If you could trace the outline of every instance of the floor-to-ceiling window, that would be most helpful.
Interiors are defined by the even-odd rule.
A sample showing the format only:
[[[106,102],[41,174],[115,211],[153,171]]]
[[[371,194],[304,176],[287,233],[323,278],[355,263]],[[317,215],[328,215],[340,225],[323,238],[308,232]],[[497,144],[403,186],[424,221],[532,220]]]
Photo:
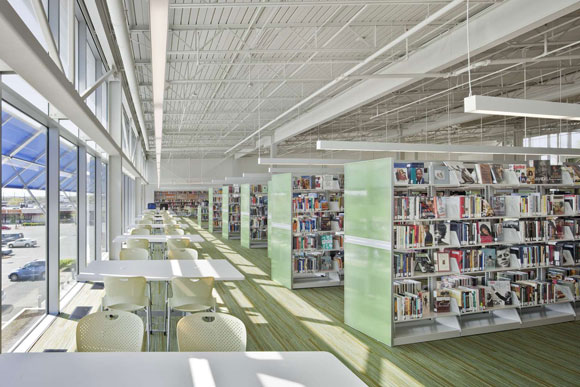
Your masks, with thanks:
[[[87,169],[86,192],[87,192],[86,203],[86,260],[87,264],[88,264],[96,259],[96,226],[95,222],[96,208],[96,199],[95,195],[96,185],[96,160],[94,156],[87,154]]]
[[[107,236],[108,234],[107,230],[108,224],[108,187],[107,183],[108,169],[108,164],[104,163],[101,163],[101,177],[100,175],[101,183],[101,232],[101,254],[108,251],[108,240]]]
[[[46,218],[46,172],[47,150],[47,129],[36,121],[4,102],[2,108],[2,253],[1,303],[2,352],[7,352],[21,340],[26,332],[46,313]]]
[[[60,247],[60,255],[59,259],[60,275],[60,291],[61,297],[74,285],[77,265],[78,253],[78,203],[77,196],[78,174],[78,147],[61,137],[60,142]]]

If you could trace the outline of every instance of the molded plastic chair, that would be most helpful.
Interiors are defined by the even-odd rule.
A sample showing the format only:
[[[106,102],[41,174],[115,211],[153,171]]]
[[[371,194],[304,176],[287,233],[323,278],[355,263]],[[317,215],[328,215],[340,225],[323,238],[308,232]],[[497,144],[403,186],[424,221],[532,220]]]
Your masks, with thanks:
[[[151,233],[151,231],[149,229],[145,228],[136,228],[131,231],[131,235],[150,235]]]
[[[233,316],[220,313],[196,313],[185,317],[180,320],[177,325],[177,339],[179,351],[184,352],[223,352],[246,351],[247,334],[245,326],[241,320]]]
[[[85,316],[78,322],[76,330],[76,343],[78,352],[139,352],[143,351],[144,343],[144,325],[142,321],[138,316],[131,313],[120,311],[102,311]]]
[[[143,219],[138,221],[138,224],[141,225],[149,225],[153,224],[153,219],[151,218],[152,219],[146,218]]]
[[[146,249],[148,250],[150,246],[148,240],[146,239],[126,239],[126,244],[128,248],[139,248]]]
[[[180,229],[166,229],[165,232],[166,235],[183,235],[185,234],[184,230]]]
[[[173,260],[197,260],[198,258],[198,251],[194,249],[190,248],[184,248],[180,249],[170,249],[168,252],[168,259]]]
[[[189,247],[189,244],[190,240],[186,238],[173,238],[167,240],[167,245],[168,249],[178,249],[185,248]]]
[[[120,260],[148,260],[149,258],[149,251],[148,249],[140,248],[123,248],[120,252]]]
[[[149,335],[151,327],[151,306],[150,289],[144,277],[116,277],[104,276],[105,294],[102,300],[102,308],[118,310],[129,312],[135,312],[141,310],[145,310],[146,314],[147,323],[146,329],[148,333],[147,338],[147,349],[149,349]]]

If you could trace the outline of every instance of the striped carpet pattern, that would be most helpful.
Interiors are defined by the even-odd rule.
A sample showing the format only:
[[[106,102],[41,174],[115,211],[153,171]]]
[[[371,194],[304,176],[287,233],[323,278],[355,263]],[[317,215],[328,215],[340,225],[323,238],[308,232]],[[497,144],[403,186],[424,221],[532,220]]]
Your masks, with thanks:
[[[245,323],[248,331],[248,351],[327,351],[332,353],[370,386],[446,385],[471,386],[479,385],[566,386],[580,385],[580,322],[574,322],[410,345],[390,348],[345,325],[343,321],[343,289],[339,287],[295,290],[289,290],[270,280],[270,265],[265,249],[248,249],[240,246],[240,241],[229,241],[202,229],[191,220],[183,218],[190,225],[189,233],[199,233],[206,241],[195,246],[200,252],[200,259],[227,259],[247,278],[243,281],[217,282],[218,310],[237,316]],[[78,306],[93,306],[96,311],[103,292],[86,285],[84,289],[38,342],[32,350],[61,349],[74,350],[74,329],[77,323],[68,319],[68,313]],[[152,350],[164,352],[166,337],[161,333],[154,333],[152,340]],[[164,291],[163,286],[156,286],[154,295],[155,309],[161,310]],[[175,329],[179,316],[172,317],[172,350],[176,350]],[[154,315],[154,327],[161,328],[164,320],[160,312]]]

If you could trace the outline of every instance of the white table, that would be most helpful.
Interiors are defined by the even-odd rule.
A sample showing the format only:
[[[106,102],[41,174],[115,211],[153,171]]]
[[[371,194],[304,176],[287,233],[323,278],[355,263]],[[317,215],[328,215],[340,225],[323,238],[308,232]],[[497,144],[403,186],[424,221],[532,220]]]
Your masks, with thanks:
[[[177,224],[170,224],[162,223],[158,223],[156,224],[151,224],[147,225],[150,226],[153,228],[157,228],[161,229],[167,226],[178,226],[182,228],[186,228],[190,226],[189,225],[181,223]],[[139,228],[145,226],[141,224],[133,224],[128,227],[130,229],[135,228]]]
[[[76,277],[80,281],[102,281],[103,276],[140,276],[144,277],[149,281],[169,281],[175,277],[181,277],[196,278],[212,276],[218,281],[230,281],[243,280],[245,277],[228,260],[222,259],[214,260],[129,260],[93,261]]]
[[[128,386],[151,387],[170,386],[191,387],[215,387],[276,386],[351,387],[366,386],[363,382],[332,354],[325,352],[268,352],[156,353],[45,353],[1,354],[0,359],[0,371],[2,385],[24,387],[79,387],[123,387]]]
[[[205,239],[199,235],[195,234],[177,235],[124,235],[126,234],[115,237],[113,241],[114,244],[126,242],[129,239],[146,239],[152,243],[166,243],[168,239],[189,239],[193,243],[198,243],[205,242]]]

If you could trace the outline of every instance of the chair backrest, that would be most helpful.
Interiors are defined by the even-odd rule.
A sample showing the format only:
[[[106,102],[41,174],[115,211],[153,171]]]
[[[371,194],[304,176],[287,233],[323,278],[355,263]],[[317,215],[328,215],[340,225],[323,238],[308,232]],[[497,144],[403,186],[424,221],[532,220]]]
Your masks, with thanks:
[[[126,239],[126,244],[128,248],[138,248],[149,249],[149,241],[146,239]]]
[[[125,248],[121,249],[120,254],[120,260],[148,260],[149,258],[149,249],[139,248],[132,247],[134,248]]]
[[[148,303],[145,295],[147,285],[145,277],[116,277],[104,276],[105,294],[103,298],[103,307],[115,309],[130,310],[135,310],[146,305]]]
[[[171,280],[172,298],[172,304],[177,305],[190,304],[192,298],[199,299],[203,303],[209,301],[208,308],[213,305],[213,292],[215,281],[214,277],[189,278],[183,277],[176,277]]]
[[[146,219],[139,220],[138,223],[140,225],[149,225],[153,224],[153,220],[151,219],[146,218]]]
[[[182,318],[177,325],[177,338],[179,351],[184,352],[221,352],[246,351],[247,334],[245,326],[241,320],[233,316],[219,313],[195,313]]]
[[[145,330],[143,322],[140,317],[132,313],[120,311],[106,311],[90,314],[84,317],[78,322],[76,330],[77,352],[139,352],[143,351]]]
[[[166,229],[165,232],[166,235],[183,235],[185,234],[184,230],[175,228],[168,228],[170,229]]]
[[[167,240],[167,245],[170,250],[173,249],[187,248],[189,245],[189,239],[185,238],[173,238]]]
[[[175,249],[169,249],[168,254],[168,259],[173,260],[197,260],[198,258],[198,254],[197,250],[190,248],[179,248]]]
[[[136,228],[131,231],[131,235],[150,235],[151,233],[152,232],[148,229],[144,228]]]

